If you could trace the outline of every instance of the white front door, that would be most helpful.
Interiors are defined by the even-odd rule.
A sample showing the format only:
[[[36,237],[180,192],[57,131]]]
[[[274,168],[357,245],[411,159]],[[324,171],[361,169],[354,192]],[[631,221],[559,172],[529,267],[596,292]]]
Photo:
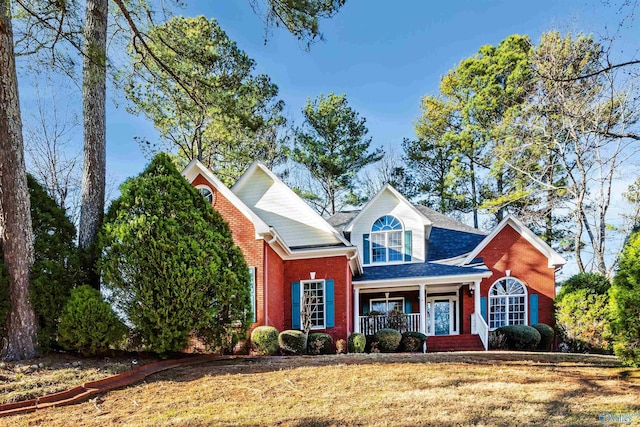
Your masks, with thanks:
[[[457,297],[444,296],[428,298],[427,302],[428,335],[455,335],[459,334],[458,313],[458,301]]]

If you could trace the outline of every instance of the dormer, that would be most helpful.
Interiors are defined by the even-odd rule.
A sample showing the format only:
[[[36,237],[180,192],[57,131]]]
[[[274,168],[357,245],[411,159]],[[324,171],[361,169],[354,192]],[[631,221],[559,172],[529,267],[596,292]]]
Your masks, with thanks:
[[[387,184],[362,209],[344,228],[345,235],[349,236],[351,243],[358,247],[360,259],[364,266],[391,265],[396,264],[425,262],[425,242],[430,232],[432,223],[397,191],[391,185]]]

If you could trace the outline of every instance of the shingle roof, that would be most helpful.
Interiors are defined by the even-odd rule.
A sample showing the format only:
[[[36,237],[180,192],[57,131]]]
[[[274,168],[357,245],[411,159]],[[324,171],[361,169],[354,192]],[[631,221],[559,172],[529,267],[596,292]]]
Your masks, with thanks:
[[[417,209],[433,223],[433,227],[437,227],[442,229],[455,230],[475,234],[486,235],[486,233],[482,231],[469,226],[457,220],[447,216],[434,210],[422,205],[414,205]]]
[[[427,261],[434,261],[452,258],[466,254],[470,252],[485,238],[485,234],[479,234],[456,230],[448,229],[437,227],[433,227],[428,241],[427,254]]]
[[[365,281],[399,279],[408,278],[427,277],[458,276],[461,275],[476,275],[488,271],[487,269],[468,267],[462,267],[425,262],[427,263],[419,263],[365,267],[362,275],[353,278],[354,283]]]
[[[351,221],[361,210],[355,210],[353,211],[349,211],[339,212],[328,218],[327,222],[335,228],[338,232],[343,232],[345,228]]]

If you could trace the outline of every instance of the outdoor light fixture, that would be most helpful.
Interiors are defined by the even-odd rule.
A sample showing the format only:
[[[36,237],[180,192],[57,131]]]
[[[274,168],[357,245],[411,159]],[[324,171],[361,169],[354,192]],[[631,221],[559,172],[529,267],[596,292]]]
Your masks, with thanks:
[[[469,284],[468,290],[468,294],[471,298],[473,296],[474,292],[474,287],[473,287],[470,285]]]

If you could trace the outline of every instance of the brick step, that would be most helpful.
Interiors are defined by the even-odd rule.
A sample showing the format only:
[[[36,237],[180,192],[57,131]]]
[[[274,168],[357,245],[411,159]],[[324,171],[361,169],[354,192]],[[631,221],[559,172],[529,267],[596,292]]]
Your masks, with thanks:
[[[484,348],[478,335],[466,334],[462,335],[438,336],[430,336],[427,340],[427,352],[439,352],[462,351],[483,351]]]

